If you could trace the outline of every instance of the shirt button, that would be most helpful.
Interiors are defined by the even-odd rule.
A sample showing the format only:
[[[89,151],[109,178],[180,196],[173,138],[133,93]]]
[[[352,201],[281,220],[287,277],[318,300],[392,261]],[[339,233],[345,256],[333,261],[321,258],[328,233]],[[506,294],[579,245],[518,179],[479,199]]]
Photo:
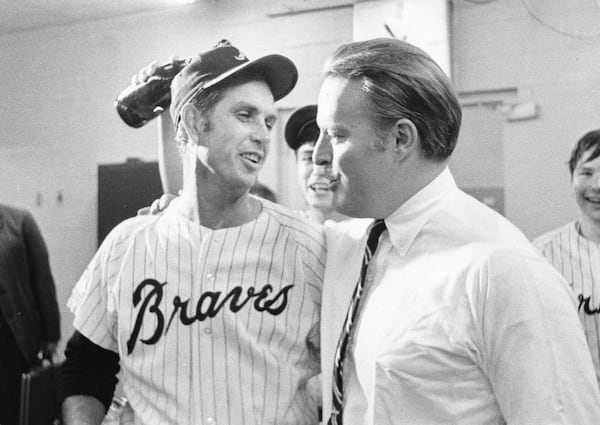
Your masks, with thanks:
[[[212,332],[211,328],[208,328],[208,327],[204,329],[204,331],[205,333],[210,335]]]
[[[207,417],[206,423],[209,425],[216,425],[216,422],[214,418],[210,417],[208,419]]]
[[[212,273],[208,273],[206,277],[208,281],[213,282],[215,279],[214,275]]]

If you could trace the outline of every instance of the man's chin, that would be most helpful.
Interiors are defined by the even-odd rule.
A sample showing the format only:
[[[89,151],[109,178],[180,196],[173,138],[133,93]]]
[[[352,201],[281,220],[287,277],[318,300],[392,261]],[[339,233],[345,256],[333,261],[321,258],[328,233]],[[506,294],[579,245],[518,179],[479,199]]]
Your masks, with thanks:
[[[348,217],[355,218],[372,218],[373,216],[367,205],[365,205],[361,202],[357,202],[334,194],[332,202],[333,207],[335,211],[339,213]]]
[[[347,202],[347,199],[341,196],[337,193],[334,193],[332,197],[332,203],[333,209],[337,212],[348,216],[352,216],[353,210],[351,202]]]
[[[586,215],[589,222],[593,224],[595,226],[600,226],[600,212],[596,209],[592,210],[590,210],[586,211]]]
[[[331,204],[332,200],[332,193],[329,191],[318,191],[310,190],[308,194],[307,193],[307,197],[311,202],[309,203],[314,204]]]

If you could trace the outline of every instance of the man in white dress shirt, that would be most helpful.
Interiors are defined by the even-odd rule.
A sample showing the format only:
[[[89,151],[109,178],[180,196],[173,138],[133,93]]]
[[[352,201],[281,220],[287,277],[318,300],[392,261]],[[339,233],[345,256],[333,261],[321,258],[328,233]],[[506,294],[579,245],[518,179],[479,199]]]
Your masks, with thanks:
[[[343,362],[342,408],[339,416],[330,418],[333,358],[359,270],[366,236],[343,237],[333,231],[328,241],[328,256],[323,293],[322,328],[322,353],[324,389],[324,419],[347,425],[416,424],[600,424],[600,396],[591,359],[569,287],[557,271],[548,264],[514,225],[458,188],[447,165],[456,143],[461,121],[461,108],[447,77],[425,52],[400,40],[378,39],[341,45],[327,63],[319,96],[317,122],[321,130],[313,158],[316,165],[330,169],[334,205],[339,212],[352,217],[383,218],[386,226],[367,272],[364,287]]]

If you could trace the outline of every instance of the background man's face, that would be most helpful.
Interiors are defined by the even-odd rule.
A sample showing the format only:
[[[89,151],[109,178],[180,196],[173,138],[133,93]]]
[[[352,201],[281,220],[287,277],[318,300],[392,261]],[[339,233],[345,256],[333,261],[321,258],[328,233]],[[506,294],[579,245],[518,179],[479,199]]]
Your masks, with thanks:
[[[332,193],[329,187],[329,181],[328,174],[325,174],[326,170],[321,167],[313,166],[312,159],[315,143],[308,141],[300,146],[296,153],[297,160],[298,180],[303,192],[304,197],[310,208],[318,209],[325,212],[333,210],[332,201]]]
[[[576,201],[584,217],[590,220],[597,225],[600,225],[600,156],[590,161],[587,160],[591,153],[588,149],[583,155],[573,171],[572,186]]]

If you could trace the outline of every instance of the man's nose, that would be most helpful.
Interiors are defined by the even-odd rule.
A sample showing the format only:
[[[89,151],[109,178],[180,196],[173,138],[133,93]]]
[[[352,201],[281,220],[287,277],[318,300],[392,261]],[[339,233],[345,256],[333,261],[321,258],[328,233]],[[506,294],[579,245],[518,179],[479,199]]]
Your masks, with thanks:
[[[597,172],[593,174],[592,181],[591,181],[593,189],[596,191],[600,191],[600,172]]]
[[[255,128],[252,136],[253,140],[262,144],[268,144],[271,140],[271,132],[267,125],[265,123],[261,124],[257,124]]]
[[[323,132],[321,132],[317,141],[315,145],[312,158],[313,164],[320,166],[326,166],[331,164],[333,156],[333,153],[331,143]]]

